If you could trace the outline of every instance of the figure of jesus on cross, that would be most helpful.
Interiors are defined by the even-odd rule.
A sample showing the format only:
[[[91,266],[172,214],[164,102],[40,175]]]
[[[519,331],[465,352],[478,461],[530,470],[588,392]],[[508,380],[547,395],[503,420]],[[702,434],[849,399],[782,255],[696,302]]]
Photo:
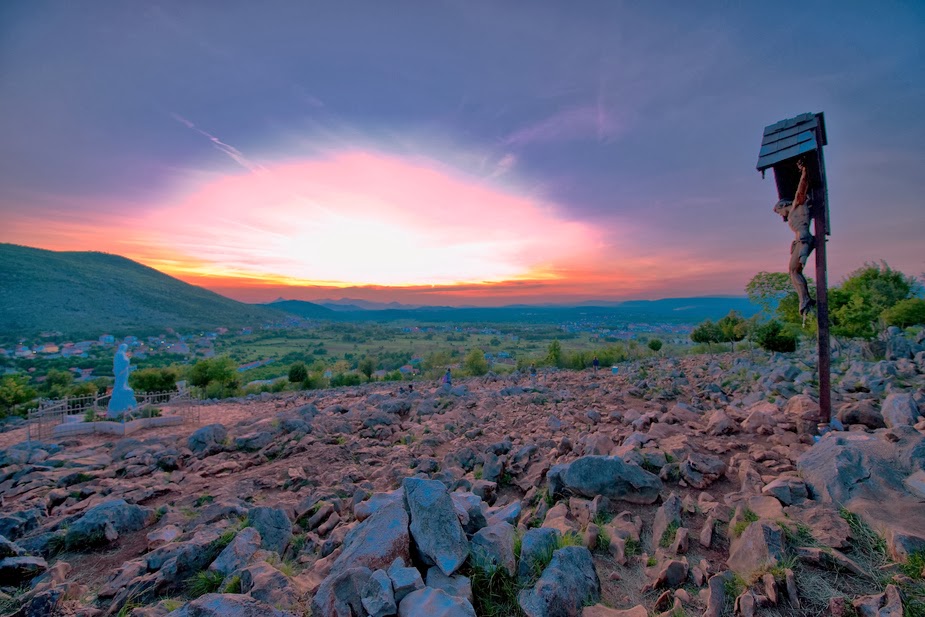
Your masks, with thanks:
[[[791,253],[789,265],[789,273],[793,284],[799,296],[799,313],[804,316],[813,308],[815,302],[810,296],[806,279],[803,270],[809,257],[815,246],[815,240],[810,230],[812,215],[810,211],[811,205],[808,199],[808,171],[804,160],[797,160],[797,166],[801,174],[796,194],[793,201],[781,199],[774,207],[774,212],[781,215],[783,219],[795,233],[795,238],[791,245]]]

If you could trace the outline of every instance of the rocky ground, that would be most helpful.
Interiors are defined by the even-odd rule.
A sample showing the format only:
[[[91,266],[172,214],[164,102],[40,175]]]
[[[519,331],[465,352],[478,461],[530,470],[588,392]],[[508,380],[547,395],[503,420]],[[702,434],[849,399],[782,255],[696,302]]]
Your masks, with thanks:
[[[620,374],[561,371],[548,373],[532,384],[528,376],[472,378],[450,389],[418,384],[411,393],[395,383],[261,397],[203,406],[200,426],[169,427],[119,441],[87,436],[54,443],[22,443],[21,429],[0,435],[0,614],[176,616],[246,615],[383,616],[529,615],[535,616],[764,615],[925,615],[925,396],[925,346],[895,333],[879,346],[844,348],[834,364],[835,408],[846,429],[814,440],[816,396],[812,362],[798,354],[733,353],[651,361]]]

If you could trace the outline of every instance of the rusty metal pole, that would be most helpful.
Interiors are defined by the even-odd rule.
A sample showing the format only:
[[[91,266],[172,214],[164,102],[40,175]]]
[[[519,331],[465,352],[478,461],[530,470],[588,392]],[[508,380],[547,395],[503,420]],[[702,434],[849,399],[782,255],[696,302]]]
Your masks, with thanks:
[[[815,262],[818,346],[819,406],[820,410],[819,423],[829,425],[831,417],[831,385],[830,381],[831,369],[829,321],[827,291],[827,268],[826,243],[830,230],[828,216],[829,209],[824,160],[822,149],[823,142],[821,128],[817,125],[816,130],[818,146],[816,150],[819,185],[814,188],[813,203],[818,205],[814,208]]]

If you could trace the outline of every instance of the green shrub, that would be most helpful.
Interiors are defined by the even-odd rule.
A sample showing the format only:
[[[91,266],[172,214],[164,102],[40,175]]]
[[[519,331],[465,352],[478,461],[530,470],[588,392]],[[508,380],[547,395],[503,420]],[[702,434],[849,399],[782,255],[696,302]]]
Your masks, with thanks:
[[[203,595],[216,592],[221,586],[225,576],[220,572],[209,570],[204,570],[197,573],[187,581],[187,591],[192,598],[197,598]]]
[[[776,320],[772,320],[757,327],[754,332],[754,340],[760,347],[768,351],[775,352],[795,352],[797,345],[797,340],[794,335],[786,331],[781,323]]]

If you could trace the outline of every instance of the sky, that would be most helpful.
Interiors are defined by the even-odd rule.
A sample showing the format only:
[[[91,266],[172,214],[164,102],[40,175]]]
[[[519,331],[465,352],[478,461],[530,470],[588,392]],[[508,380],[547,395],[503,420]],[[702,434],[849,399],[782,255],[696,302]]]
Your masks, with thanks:
[[[63,3],[39,0],[0,3],[0,241],[48,249],[116,253],[239,300],[348,298],[444,305],[563,303],[712,295],[743,295],[746,282],[758,271],[786,271],[792,232],[771,210],[778,197],[772,177],[754,170],[764,125],[805,112],[825,112],[828,140],[825,150],[832,234],[828,242],[829,281],[835,283],[866,262],[882,260],[910,275],[925,273],[925,2],[588,2],[421,0],[323,2],[266,0]]]

